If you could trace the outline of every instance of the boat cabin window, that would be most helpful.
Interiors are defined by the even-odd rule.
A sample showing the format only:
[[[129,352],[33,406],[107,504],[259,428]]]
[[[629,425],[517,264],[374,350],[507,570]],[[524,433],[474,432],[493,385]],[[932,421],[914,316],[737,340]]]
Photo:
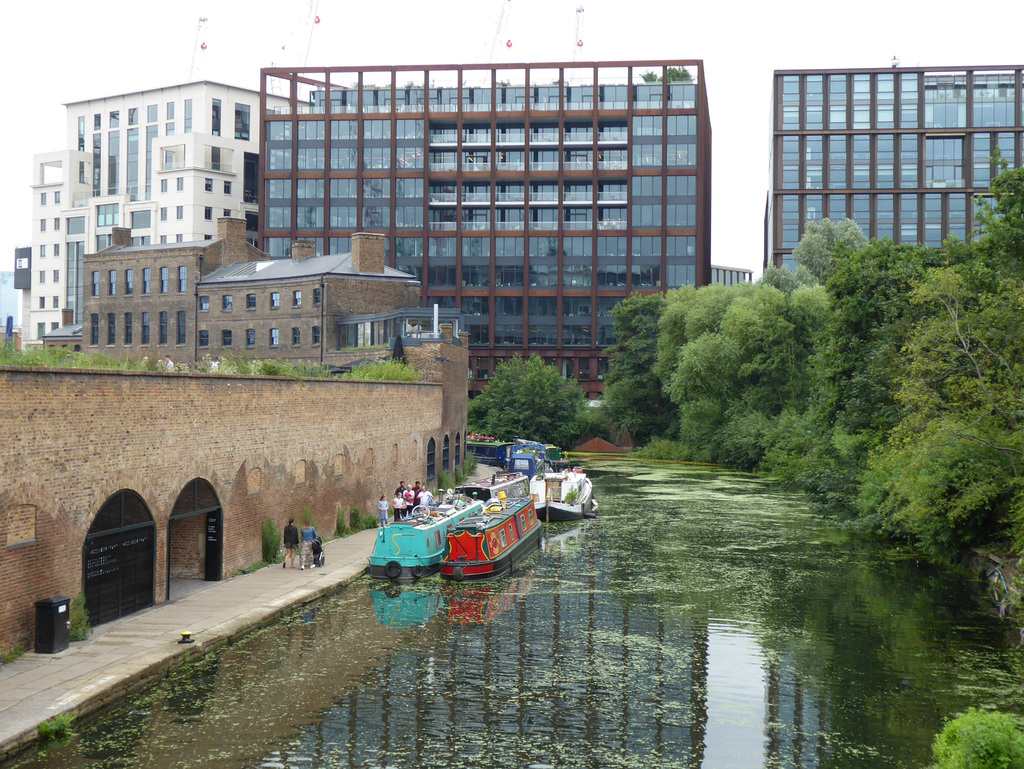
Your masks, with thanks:
[[[519,516],[520,520],[522,529],[525,530],[527,525],[526,521],[526,517],[521,512]]]
[[[528,518],[531,524],[533,523],[534,519],[534,509],[532,506],[528,508],[527,513]]]
[[[442,539],[440,531],[435,531],[435,537],[436,547],[439,548],[442,546]]]
[[[503,527],[499,532],[499,535],[502,547],[507,546],[507,540],[505,530]]]

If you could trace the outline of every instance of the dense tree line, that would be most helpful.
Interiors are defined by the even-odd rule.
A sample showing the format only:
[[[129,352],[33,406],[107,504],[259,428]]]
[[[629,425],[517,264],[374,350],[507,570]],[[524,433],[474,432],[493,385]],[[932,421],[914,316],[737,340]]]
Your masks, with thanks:
[[[678,289],[663,297],[634,295],[614,309],[617,344],[612,350],[603,413],[646,445],[644,455],[714,462],[768,473],[805,490],[824,511],[854,519],[891,536],[911,541],[936,555],[952,556],[968,545],[1007,542],[1019,552],[1024,546],[1024,435],[1020,423],[1024,415],[1024,170],[1013,170],[992,181],[992,197],[979,211],[980,230],[970,243],[950,238],[941,248],[897,245],[888,239],[867,243],[853,222],[823,222],[810,227],[796,250],[797,270],[769,269],[757,284]]]

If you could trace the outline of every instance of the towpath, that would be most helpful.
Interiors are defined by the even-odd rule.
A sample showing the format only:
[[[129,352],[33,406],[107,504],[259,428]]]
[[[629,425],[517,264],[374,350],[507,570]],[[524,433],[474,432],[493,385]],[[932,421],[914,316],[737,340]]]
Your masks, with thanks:
[[[0,760],[36,738],[40,724],[60,714],[84,715],[157,678],[181,663],[186,654],[202,653],[273,620],[288,611],[348,584],[363,576],[377,533],[375,528],[325,543],[326,566],[312,570],[284,569],[275,565],[217,582],[192,582],[193,593],[99,626],[86,641],[71,643],[68,649],[52,655],[28,652],[12,663],[0,665]],[[178,644],[183,630],[191,631],[194,644]],[[494,469],[480,464],[474,478],[489,475]]]

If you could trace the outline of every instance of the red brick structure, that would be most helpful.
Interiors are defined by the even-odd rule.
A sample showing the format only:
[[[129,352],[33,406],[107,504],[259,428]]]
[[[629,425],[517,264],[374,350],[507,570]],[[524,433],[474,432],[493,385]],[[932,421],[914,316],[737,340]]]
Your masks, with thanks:
[[[282,530],[289,515],[299,519],[308,507],[321,534],[333,535],[337,511],[357,506],[370,514],[380,493],[390,493],[400,478],[428,478],[462,463],[465,443],[467,347],[429,341],[417,346],[413,356],[433,362],[424,382],[404,383],[248,377],[120,371],[0,369],[0,433],[9,437],[0,460],[0,652],[20,644],[31,648],[35,601],[57,594],[72,597],[100,572],[108,572],[124,591],[126,563],[107,564],[98,550],[97,526],[110,534],[111,526],[99,520],[123,503],[122,528],[112,537],[117,548],[135,542],[153,562],[133,579],[142,596],[120,614],[168,599],[170,577],[219,579],[261,560],[261,526],[269,518]]]

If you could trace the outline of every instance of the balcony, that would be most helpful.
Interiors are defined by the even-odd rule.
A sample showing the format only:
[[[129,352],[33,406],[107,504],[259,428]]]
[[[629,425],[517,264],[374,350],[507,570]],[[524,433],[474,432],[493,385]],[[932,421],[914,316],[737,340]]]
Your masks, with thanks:
[[[455,172],[457,163],[453,160],[451,161],[431,161],[429,164],[429,170],[437,172]]]
[[[451,192],[429,192],[429,203],[433,204],[436,203],[451,203],[453,204],[457,202],[457,194],[453,191]]]
[[[626,170],[628,166],[628,161],[624,159],[622,160],[598,160],[598,170]]]
[[[490,220],[486,221],[463,221],[461,227],[462,231],[486,231],[490,230]]]
[[[433,231],[454,231],[458,229],[458,223],[453,221],[436,221],[429,223],[429,229]]]
[[[464,192],[462,196],[462,202],[465,203],[486,204],[490,204],[490,191],[485,192]]]
[[[523,203],[525,199],[523,190],[518,192],[498,192],[496,196],[496,203]]]
[[[598,220],[598,230],[622,230],[626,229],[626,219],[611,220]]]
[[[553,171],[557,171],[559,167],[558,161],[531,161],[530,166],[530,170]]]
[[[517,161],[498,161],[495,165],[496,170],[501,171],[507,171],[520,172],[525,170],[525,160],[519,160]]]

